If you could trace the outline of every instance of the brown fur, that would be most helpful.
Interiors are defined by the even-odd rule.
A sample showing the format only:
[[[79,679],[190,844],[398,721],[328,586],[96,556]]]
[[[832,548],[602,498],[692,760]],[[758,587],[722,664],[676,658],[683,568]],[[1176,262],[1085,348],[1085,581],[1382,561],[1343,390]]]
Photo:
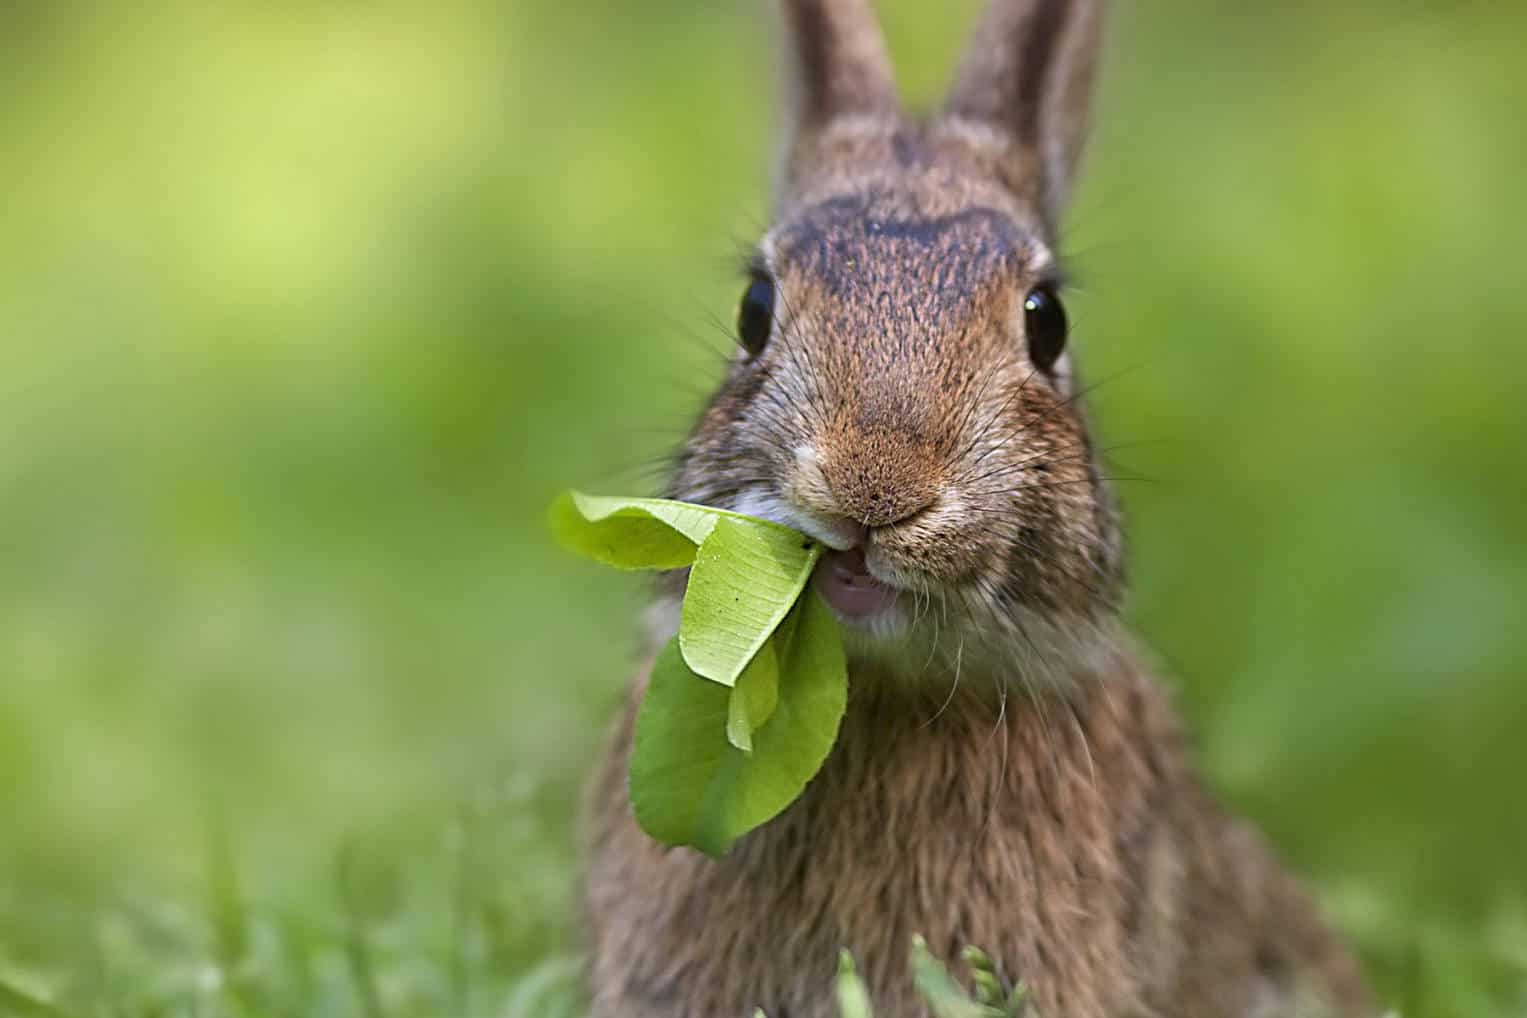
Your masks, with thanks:
[[[597,1018],[746,1018],[760,1005],[774,1018],[827,1017],[836,950],[848,946],[859,959],[883,1018],[922,1016],[904,967],[913,933],[947,957],[967,943],[985,948],[1010,977],[1026,979],[1047,1018],[1262,1018],[1327,1006],[1346,1016],[1372,1013],[1357,967],[1255,834],[1221,813],[1191,773],[1171,707],[1143,670],[1116,620],[1123,589],[1122,542],[1113,497],[1093,449],[1070,354],[1045,371],[1028,359],[1023,301],[1032,288],[1058,282],[1054,230],[1082,143],[1102,13],[1090,0],[995,0],[943,116],[920,123],[898,113],[882,41],[864,0],[783,0],[796,60],[793,122],[776,222],[759,244],[758,266],[778,287],[773,331],[760,353],[738,357],[687,445],[670,491],[676,497],[773,517],[840,547],[859,544],[876,575],[905,589],[895,609],[870,630],[848,627],[851,703],[836,750],[801,799],[717,861],[655,844],[635,826],[625,792],[631,711],[592,787],[585,907]],[[663,581],[667,639],[683,576]]]
[[[1300,993],[1326,997],[1346,1014],[1371,1014],[1360,977],[1350,957],[1317,921],[1306,895],[1281,871],[1256,833],[1224,816],[1205,795],[1188,767],[1175,717],[1156,685],[1122,657],[1108,677],[1039,703],[1008,703],[968,691],[952,700],[896,693],[885,676],[855,672],[851,705],[836,750],[800,801],[718,861],[651,842],[631,821],[624,780],[634,703],[619,727],[612,752],[592,787],[586,913],[595,937],[591,974],[597,1015],[630,1018],[747,1016],[760,1006],[773,1018],[826,1018],[836,1013],[828,993],[839,947],[859,958],[881,1018],[923,1016],[905,966],[911,938],[920,932],[935,952],[951,958],[967,943],[984,946],[1007,977],[1027,980],[1040,1013],[1049,1018],[1183,1017],[1288,1013],[1256,1009]]]

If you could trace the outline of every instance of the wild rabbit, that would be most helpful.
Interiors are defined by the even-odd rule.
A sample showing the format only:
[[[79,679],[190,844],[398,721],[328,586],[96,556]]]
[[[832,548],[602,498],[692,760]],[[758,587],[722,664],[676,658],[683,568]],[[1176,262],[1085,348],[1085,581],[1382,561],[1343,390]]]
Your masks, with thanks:
[[[781,0],[794,71],[775,222],[761,239],[738,317],[739,353],[683,450],[670,496],[776,519],[830,546],[814,583],[841,620],[850,656],[850,702],[834,752],[800,799],[717,860],[655,843],[635,825],[626,792],[635,697],[591,788],[584,903],[594,1015],[612,1018],[816,1018],[834,1015],[830,986],[840,947],[857,957],[880,1018],[926,1016],[907,974],[908,945],[919,932],[945,958],[969,943],[987,950],[1006,977],[1027,981],[1036,1011],[1047,1018],[1232,1018],[1374,1013],[1359,967],[1255,832],[1222,812],[1192,771],[1176,714],[1117,620],[1124,580],[1119,518],[1086,424],[1060,293],[1056,232],[1083,146],[1103,15],[1103,0],[993,0],[942,110],[922,120],[902,113],[869,0]],[[659,606],[676,607],[684,577],[665,578]]]

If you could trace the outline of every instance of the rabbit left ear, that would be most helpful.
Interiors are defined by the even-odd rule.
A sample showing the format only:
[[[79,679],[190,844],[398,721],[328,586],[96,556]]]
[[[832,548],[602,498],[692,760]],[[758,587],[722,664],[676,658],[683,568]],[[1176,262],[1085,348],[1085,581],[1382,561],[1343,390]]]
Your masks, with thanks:
[[[1087,137],[1092,91],[1100,53],[1105,0],[992,0],[978,26],[945,107],[945,118],[979,124],[996,132],[1009,186],[1035,202],[1053,228],[1064,210]]]
[[[814,142],[840,118],[863,115],[896,115],[899,107],[890,59],[881,30],[868,0],[780,0],[786,54],[785,103],[787,121],[784,175],[786,188],[811,172]]]

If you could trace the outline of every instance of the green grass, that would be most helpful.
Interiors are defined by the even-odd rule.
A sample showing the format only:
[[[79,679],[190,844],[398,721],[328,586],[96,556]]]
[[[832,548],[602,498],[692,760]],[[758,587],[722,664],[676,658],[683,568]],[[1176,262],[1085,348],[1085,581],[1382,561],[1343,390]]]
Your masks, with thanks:
[[[0,967],[0,1011],[81,1016],[307,1016],[506,1015],[531,1017],[581,1014],[577,964],[569,946],[567,897],[570,874],[561,852],[553,852],[532,820],[536,799],[525,787],[484,788],[448,816],[408,816],[395,829],[348,841],[335,850],[316,884],[273,894],[250,887],[233,845],[217,837],[206,847],[206,867],[192,896],[144,886],[119,888],[108,898],[73,902],[56,895],[14,894],[0,912],[0,928],[27,934],[9,943]]]
[[[143,885],[85,901],[11,891],[0,908],[0,921],[13,937],[0,964],[0,1014],[42,1018],[192,1018],[277,1016],[391,1018],[440,1015],[556,1018],[583,1014],[580,968],[568,935],[567,862],[537,828],[535,804],[524,789],[485,790],[449,819],[407,817],[407,832],[354,840],[335,852],[323,882],[288,895],[262,894],[247,886],[229,845],[213,838],[199,895],[187,898]],[[1408,1015],[1527,1015],[1527,911],[1502,912],[1486,929],[1453,929],[1409,912],[1367,905],[1347,912],[1394,1002]],[[979,952],[967,952],[958,983],[920,946],[908,972],[942,1018],[1037,1018],[1023,1004],[1022,987],[1006,981]],[[846,1018],[859,1018],[861,993],[848,966],[836,991]]]
[[[646,491],[715,376],[738,286],[734,254],[762,222],[771,137],[764,21],[739,4],[526,0],[375,6],[167,1],[141,5],[7,3],[0,14],[0,852],[0,1011],[25,1009],[18,992],[80,1016],[469,1014],[546,1013],[571,1005],[577,792],[637,656],[640,586],[558,554],[544,535],[544,508],[557,490]],[[1521,436],[1527,433],[1527,303],[1522,296],[1524,10],[1509,4],[1298,3],[1264,8],[1164,0],[1121,7],[1089,172],[1071,216],[1076,344],[1093,379],[1099,440],[1151,483],[1128,483],[1134,624],[1179,689],[1210,782],[1259,823],[1358,941],[1388,999],[1410,1018],[1523,1015],[1527,959],[1527,740],[1527,541]],[[909,96],[931,101],[976,5],[881,2]]]

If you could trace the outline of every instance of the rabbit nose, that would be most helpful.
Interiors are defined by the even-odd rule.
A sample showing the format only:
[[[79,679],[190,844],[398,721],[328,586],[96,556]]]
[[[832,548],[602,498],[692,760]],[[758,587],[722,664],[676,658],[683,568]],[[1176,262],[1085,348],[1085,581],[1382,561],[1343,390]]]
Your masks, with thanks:
[[[907,453],[904,448],[898,455],[886,441],[872,438],[866,441],[832,442],[820,440],[799,446],[794,451],[792,468],[786,474],[783,493],[797,519],[810,525],[799,527],[829,546],[842,550],[866,543],[872,528],[889,525],[914,515],[935,501],[942,483],[942,473],[930,452]]]
[[[825,449],[822,464],[823,475],[836,505],[836,512],[870,528],[886,526],[907,519],[936,501],[941,482],[942,466],[929,446],[906,433],[886,428],[856,429]]]
[[[873,487],[863,491],[853,490],[848,497],[840,497],[839,501],[847,515],[870,529],[887,526],[912,517],[932,503],[933,498],[924,496],[920,491],[883,487]]]

